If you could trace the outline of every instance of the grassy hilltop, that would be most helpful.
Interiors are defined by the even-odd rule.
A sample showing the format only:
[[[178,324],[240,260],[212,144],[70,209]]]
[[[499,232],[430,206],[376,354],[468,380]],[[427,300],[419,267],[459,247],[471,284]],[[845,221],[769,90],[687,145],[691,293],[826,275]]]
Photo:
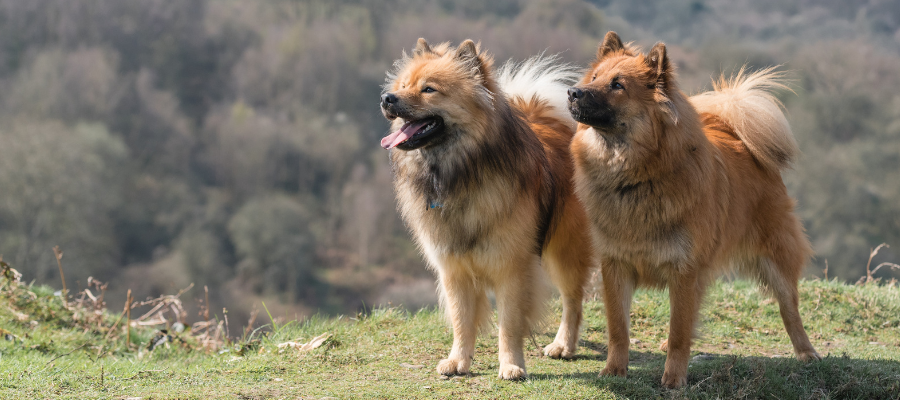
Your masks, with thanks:
[[[576,361],[562,361],[543,358],[534,342],[528,340],[526,350],[529,378],[519,383],[497,379],[496,333],[479,338],[472,376],[444,378],[433,369],[450,347],[452,336],[439,311],[427,310],[411,313],[398,308],[378,308],[367,314],[334,318],[316,317],[300,321],[276,321],[264,330],[246,331],[239,322],[213,316],[177,333],[176,310],[183,310],[177,296],[164,296],[132,310],[131,345],[126,344],[123,314],[103,309],[100,286],[69,296],[66,304],[49,288],[13,282],[9,269],[0,280],[0,398],[196,399],[449,398],[822,398],[897,399],[900,395],[900,284],[851,285],[819,280],[801,282],[801,311],[811,339],[825,360],[807,365],[794,360],[775,303],[760,294],[753,284],[743,281],[716,284],[708,294],[686,388],[669,392],[659,386],[665,355],[657,349],[667,332],[669,309],[666,292],[638,291],[632,312],[633,345],[628,379],[596,377],[606,359],[604,306],[599,301],[586,302],[582,344]],[[534,334],[537,345],[551,342],[555,321]],[[324,338],[316,348],[304,350],[278,345],[290,341],[304,344],[316,337]],[[168,338],[158,331],[168,326]],[[224,340],[226,329],[234,339]],[[149,351],[151,341],[161,343]]]

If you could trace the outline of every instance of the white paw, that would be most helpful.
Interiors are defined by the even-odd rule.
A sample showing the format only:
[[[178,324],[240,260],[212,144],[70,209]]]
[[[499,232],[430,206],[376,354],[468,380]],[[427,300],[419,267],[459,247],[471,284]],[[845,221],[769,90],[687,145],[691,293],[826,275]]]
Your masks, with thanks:
[[[454,358],[442,359],[438,364],[437,370],[440,374],[449,376],[454,375],[465,375],[469,373],[471,363],[467,360]]]
[[[518,380],[526,378],[527,376],[525,369],[515,365],[509,364],[502,364],[499,369],[499,378],[507,380]]]
[[[554,342],[544,347],[543,354],[548,357],[556,359],[570,359],[574,357],[575,353],[574,349],[567,349],[565,345],[555,342]]]

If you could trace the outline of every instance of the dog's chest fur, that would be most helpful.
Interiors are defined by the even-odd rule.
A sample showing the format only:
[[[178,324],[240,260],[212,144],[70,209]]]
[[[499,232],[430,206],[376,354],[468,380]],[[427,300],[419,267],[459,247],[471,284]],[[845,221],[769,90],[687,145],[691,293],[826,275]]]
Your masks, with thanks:
[[[513,212],[518,194],[513,190],[504,191],[484,188],[469,188],[436,196],[434,191],[413,187],[398,188],[398,192],[406,192],[410,195],[404,197],[412,199],[401,204],[402,213],[410,225],[416,232],[419,239],[425,241],[441,253],[467,253],[490,242],[489,238],[495,234],[495,227],[500,227],[503,221],[509,218]],[[482,184],[498,188],[510,188],[510,184],[499,176],[484,177]]]
[[[535,247],[538,222],[537,218],[541,215],[539,199],[534,187],[520,178],[534,166],[525,160],[515,160],[516,152],[512,149],[491,149],[480,155],[472,153],[485,150],[483,142],[479,147],[461,148],[432,157],[419,151],[392,154],[396,191],[401,215],[413,231],[419,244],[426,253],[459,255],[490,250],[494,252],[507,248]],[[497,157],[510,157],[507,163]]]
[[[690,210],[698,204],[697,194],[682,186],[691,184],[678,171],[662,174],[648,167],[652,160],[632,143],[625,140],[603,138],[590,127],[579,132],[576,138],[581,143],[575,148],[576,154],[575,185],[580,197],[592,218],[592,226],[597,239],[596,244],[601,256],[610,257],[640,265],[682,264],[691,257],[691,236],[685,221],[689,216]]]

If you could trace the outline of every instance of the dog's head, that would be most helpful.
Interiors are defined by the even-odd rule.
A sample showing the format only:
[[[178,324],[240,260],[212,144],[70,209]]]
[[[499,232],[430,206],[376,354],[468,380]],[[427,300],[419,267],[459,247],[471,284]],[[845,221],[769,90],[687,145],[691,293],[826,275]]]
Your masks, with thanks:
[[[453,50],[446,42],[432,48],[425,40],[420,38],[411,56],[405,54],[396,62],[394,71],[389,73],[384,92],[381,97],[381,109],[384,116],[392,121],[392,133],[382,139],[381,144],[385,149],[396,148],[405,151],[437,146],[455,139],[459,132],[469,131],[469,125],[483,123],[485,114],[493,105],[493,94],[497,90],[490,76],[492,61],[491,57],[479,51],[478,45],[468,39]]]
[[[668,118],[674,122],[678,121],[676,109],[669,94],[677,90],[674,85],[674,75],[663,43],[658,43],[645,56],[632,46],[623,44],[616,32],[609,31],[606,35],[597,52],[597,58],[580,83],[568,90],[570,112],[578,122],[592,127],[603,135],[621,135],[629,132],[646,131],[653,119]]]

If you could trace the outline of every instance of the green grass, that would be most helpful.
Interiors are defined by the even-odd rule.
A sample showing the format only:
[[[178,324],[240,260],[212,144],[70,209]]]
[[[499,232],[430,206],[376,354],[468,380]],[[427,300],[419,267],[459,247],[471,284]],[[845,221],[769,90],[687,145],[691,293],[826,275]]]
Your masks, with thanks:
[[[793,359],[789,340],[782,327],[776,304],[769,301],[747,282],[718,283],[710,290],[702,315],[703,324],[692,351],[698,355],[689,367],[688,386],[678,390],[665,390],[659,385],[665,357],[657,348],[667,333],[668,295],[658,291],[638,291],[633,306],[632,333],[639,342],[632,346],[629,378],[596,377],[605,362],[605,321],[601,302],[586,302],[583,338],[577,360],[563,361],[544,358],[529,339],[526,349],[528,380],[510,383],[497,378],[497,333],[479,338],[472,376],[443,378],[433,369],[449,349],[453,337],[439,312],[432,309],[411,313],[395,308],[380,308],[365,316],[328,318],[319,316],[278,326],[278,330],[255,340],[237,340],[216,350],[203,350],[194,336],[184,333],[170,345],[147,351],[147,343],[156,332],[154,328],[136,328],[131,334],[136,345],[127,348],[118,329],[105,339],[118,315],[104,315],[91,319],[62,306],[60,298],[45,287],[11,286],[6,282],[0,289],[0,326],[6,339],[0,339],[0,398],[184,399],[355,398],[497,398],[576,399],[589,398],[769,398],[900,399],[900,288],[897,284],[854,286],[831,281],[803,281],[801,311],[814,346],[826,358],[806,365]],[[276,344],[291,340],[304,342],[325,332],[333,335],[320,347],[304,353],[291,349],[280,351]],[[553,320],[535,336],[538,344],[550,343],[554,331]]]

